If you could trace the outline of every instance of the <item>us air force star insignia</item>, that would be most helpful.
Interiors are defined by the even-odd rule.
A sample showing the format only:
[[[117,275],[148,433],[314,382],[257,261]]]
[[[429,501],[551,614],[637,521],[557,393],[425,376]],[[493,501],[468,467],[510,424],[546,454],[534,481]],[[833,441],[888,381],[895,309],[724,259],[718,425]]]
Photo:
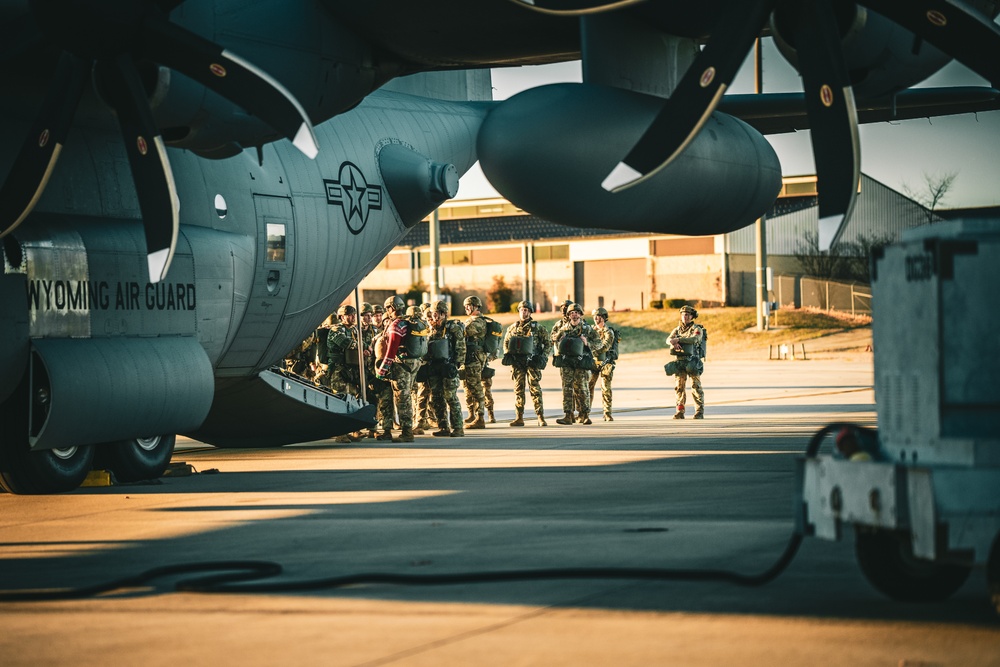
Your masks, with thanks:
[[[338,180],[332,180],[324,179],[328,204],[340,206],[349,230],[354,234],[360,233],[366,225],[371,210],[382,210],[382,187],[368,184],[359,168],[351,162],[344,162],[340,165]]]

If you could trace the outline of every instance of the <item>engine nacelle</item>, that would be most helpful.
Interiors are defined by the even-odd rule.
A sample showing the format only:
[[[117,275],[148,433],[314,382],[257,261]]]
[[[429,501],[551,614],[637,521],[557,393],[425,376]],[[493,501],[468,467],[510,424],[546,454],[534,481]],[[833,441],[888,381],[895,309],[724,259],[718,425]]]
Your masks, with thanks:
[[[919,83],[949,63],[951,58],[902,27],[877,13],[851,2],[834,3],[834,10],[846,64],[855,96],[859,99],[874,99],[891,95]],[[779,6],[771,17],[771,28],[779,51],[792,66],[799,69],[794,35],[795,29],[797,2]],[[979,0],[970,3],[980,11],[993,17],[997,15],[997,0]]]
[[[618,89],[588,84],[556,84],[528,90],[500,104],[489,114],[479,134],[478,153],[485,176],[498,191],[518,206],[553,222],[578,227],[627,229],[640,232],[704,235],[728,232],[746,226],[765,213],[773,203],[781,187],[781,167],[774,150],[760,133],[736,118],[716,112],[678,158],[651,178],[619,193],[609,193],[600,186],[603,179],[636,143],[663,104],[662,99]]]

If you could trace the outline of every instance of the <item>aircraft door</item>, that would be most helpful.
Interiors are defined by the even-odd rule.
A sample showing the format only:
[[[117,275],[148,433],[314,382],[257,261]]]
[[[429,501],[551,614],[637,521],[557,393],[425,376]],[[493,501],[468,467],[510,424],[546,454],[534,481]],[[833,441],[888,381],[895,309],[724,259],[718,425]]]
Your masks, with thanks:
[[[251,371],[261,363],[280,325],[285,312],[294,264],[294,220],[290,198],[254,194],[254,205],[257,221],[257,236],[253,283],[245,312],[232,343],[220,361],[217,375],[240,375]]]

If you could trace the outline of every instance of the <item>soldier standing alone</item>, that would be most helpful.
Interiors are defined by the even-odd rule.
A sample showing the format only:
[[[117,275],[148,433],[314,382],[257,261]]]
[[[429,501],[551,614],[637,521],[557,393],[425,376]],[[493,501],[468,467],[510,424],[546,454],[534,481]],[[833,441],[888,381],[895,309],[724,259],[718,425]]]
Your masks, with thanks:
[[[704,327],[693,322],[698,316],[698,311],[691,306],[686,305],[680,308],[680,324],[672,331],[667,340],[670,350],[670,354],[675,355],[678,369],[675,375],[676,410],[673,419],[685,419],[686,387],[686,378],[691,377],[692,396],[696,406],[695,419],[704,419],[704,394],[700,377],[703,371],[703,363],[706,335]]]
[[[508,425],[513,427],[524,426],[523,415],[525,404],[525,389],[526,383],[531,397],[539,426],[547,426],[544,416],[542,393],[540,385],[542,370],[546,364],[551,344],[548,333],[544,326],[532,319],[533,305],[528,301],[520,301],[517,307],[520,319],[506,329],[503,341],[503,364],[511,366],[511,373],[514,384],[514,393],[516,416]],[[521,352],[530,346],[531,353]]]

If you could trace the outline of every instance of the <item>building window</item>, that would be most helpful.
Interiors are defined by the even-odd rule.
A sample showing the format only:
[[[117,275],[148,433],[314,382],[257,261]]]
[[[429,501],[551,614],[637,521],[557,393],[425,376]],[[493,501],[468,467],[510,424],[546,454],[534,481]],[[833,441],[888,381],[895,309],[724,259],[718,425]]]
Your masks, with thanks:
[[[522,260],[522,251],[520,247],[510,247],[506,248],[501,248],[479,249],[472,251],[472,259],[471,263],[475,265],[502,264],[520,264]]]
[[[557,260],[569,260],[569,245],[535,246],[534,255],[536,261]]]

